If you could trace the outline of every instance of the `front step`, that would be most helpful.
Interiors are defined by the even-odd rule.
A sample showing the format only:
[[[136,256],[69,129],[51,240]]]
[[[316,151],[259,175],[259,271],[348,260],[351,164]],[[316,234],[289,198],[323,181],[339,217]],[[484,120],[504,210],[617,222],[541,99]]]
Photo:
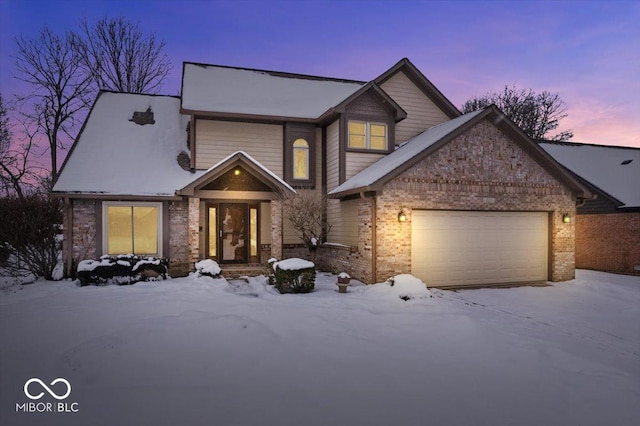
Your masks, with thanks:
[[[265,271],[263,266],[259,264],[224,264],[219,266],[222,268],[222,275],[226,278],[232,279],[237,278],[244,276],[256,276],[263,275]]]

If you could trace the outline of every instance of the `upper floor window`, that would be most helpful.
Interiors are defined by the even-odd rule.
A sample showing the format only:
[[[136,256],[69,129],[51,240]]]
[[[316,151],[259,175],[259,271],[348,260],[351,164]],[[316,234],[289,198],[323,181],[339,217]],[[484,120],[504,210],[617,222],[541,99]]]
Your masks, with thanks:
[[[349,120],[348,125],[348,130],[349,134],[348,141],[348,147],[351,149],[356,149],[373,150],[386,151],[388,148],[387,125],[383,123],[379,123],[364,121]]]
[[[299,123],[285,122],[284,147],[284,165],[283,169],[285,181],[295,188],[313,188],[315,185],[316,171],[316,134],[317,130],[315,124],[307,123]]]
[[[300,138],[293,141],[293,163],[292,165],[293,179],[298,180],[308,180],[310,175],[310,150],[309,143],[304,139]]]

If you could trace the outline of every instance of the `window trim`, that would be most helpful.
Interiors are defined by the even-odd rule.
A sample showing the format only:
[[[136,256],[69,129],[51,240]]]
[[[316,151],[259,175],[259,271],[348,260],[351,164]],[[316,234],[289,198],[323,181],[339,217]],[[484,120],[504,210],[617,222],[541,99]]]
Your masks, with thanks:
[[[391,146],[390,129],[391,127],[388,122],[353,118],[348,118],[346,121],[346,150],[350,152],[379,153],[388,153],[392,151],[390,147]],[[349,127],[351,122],[356,123],[361,123],[365,125],[365,148],[357,147],[350,147],[350,139],[351,133]],[[380,125],[385,127],[385,137],[386,147],[383,149],[371,148],[371,133],[370,129],[371,125]]]
[[[311,178],[311,149],[310,144],[308,140],[304,138],[296,138],[292,143],[292,154],[291,171],[292,181],[309,181]],[[306,154],[306,178],[296,178],[295,174],[296,170],[296,151],[298,150],[304,151]],[[304,147],[300,146],[296,146],[296,142],[303,141],[307,145]]]
[[[163,248],[164,244],[163,233],[163,202],[143,202],[134,201],[130,202],[124,201],[102,201],[102,254],[117,255],[117,254],[108,254],[108,208],[112,206],[119,207],[155,207],[158,213],[157,222],[157,253],[147,254],[141,256],[150,256],[163,257]],[[118,253],[121,254],[131,254],[129,253]]]
[[[283,169],[284,180],[294,188],[315,189],[317,169],[316,164],[317,159],[316,154],[317,145],[316,144],[316,128],[315,124],[285,122],[283,153],[284,160]],[[294,157],[294,150],[293,143],[299,139],[304,139],[308,145],[308,166],[309,179],[296,179],[293,177]]]

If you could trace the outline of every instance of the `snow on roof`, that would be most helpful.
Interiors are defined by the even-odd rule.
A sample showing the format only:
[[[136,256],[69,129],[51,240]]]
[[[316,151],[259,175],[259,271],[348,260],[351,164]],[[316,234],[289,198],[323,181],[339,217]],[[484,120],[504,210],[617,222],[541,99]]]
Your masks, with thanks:
[[[54,192],[91,193],[122,195],[145,195],[166,196],[175,194],[175,190],[194,179],[194,175],[180,167],[176,159],[178,154],[186,149],[188,117],[179,114],[180,100],[176,97],[103,92],[97,98],[83,129],[53,189]],[[131,121],[134,112],[145,112],[149,107],[153,113],[154,124],[139,125]]]
[[[374,163],[365,169],[358,173],[330,192],[330,194],[335,194],[366,187],[372,185],[390,173],[415,157],[425,150],[480,114],[485,110],[481,109],[461,116],[431,128],[418,135],[406,142],[393,152]]]
[[[187,110],[244,114],[314,119],[319,117],[329,109],[335,106],[362,87],[365,83],[359,82],[318,78],[289,74],[188,63],[184,63],[182,89],[182,107]]]
[[[624,203],[624,207],[640,207],[640,148],[619,147],[573,143],[540,142],[540,146],[556,159],[561,164],[582,178]]]

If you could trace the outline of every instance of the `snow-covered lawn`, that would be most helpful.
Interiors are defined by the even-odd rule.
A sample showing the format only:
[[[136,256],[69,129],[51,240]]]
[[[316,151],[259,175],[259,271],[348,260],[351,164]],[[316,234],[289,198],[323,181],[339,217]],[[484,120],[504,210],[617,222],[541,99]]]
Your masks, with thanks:
[[[384,284],[372,286],[352,285],[347,294],[338,294],[335,275],[319,274],[315,292],[303,295],[279,295],[260,278],[244,282],[191,277],[129,286],[77,287],[71,282],[39,282],[0,293],[0,425],[379,425],[637,425],[640,418],[640,278],[578,270],[576,280],[547,287],[471,290],[456,292],[434,290],[415,294],[409,302],[400,299],[401,292]],[[73,390],[63,402],[77,413],[16,413],[16,405],[27,402],[58,403],[39,383],[30,384],[30,394],[45,393],[40,400],[30,401],[22,389],[29,378],[38,378],[48,385],[58,377],[68,380]],[[59,395],[66,391],[64,384],[50,386]]]

